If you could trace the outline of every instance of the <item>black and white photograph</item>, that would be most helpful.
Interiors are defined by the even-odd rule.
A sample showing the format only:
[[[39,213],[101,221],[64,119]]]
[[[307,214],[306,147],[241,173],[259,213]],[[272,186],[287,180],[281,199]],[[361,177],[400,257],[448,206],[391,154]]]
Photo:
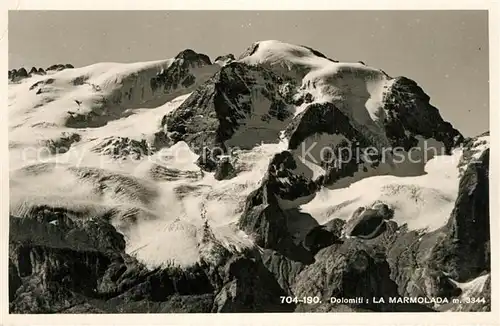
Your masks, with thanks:
[[[487,10],[13,10],[8,11],[8,83],[4,117],[8,140],[5,144],[8,191],[3,202],[8,208],[8,272],[8,314],[13,315],[36,314],[173,314],[266,313],[465,313],[492,312],[492,283],[499,282],[492,270],[493,232],[490,211],[490,18]]]

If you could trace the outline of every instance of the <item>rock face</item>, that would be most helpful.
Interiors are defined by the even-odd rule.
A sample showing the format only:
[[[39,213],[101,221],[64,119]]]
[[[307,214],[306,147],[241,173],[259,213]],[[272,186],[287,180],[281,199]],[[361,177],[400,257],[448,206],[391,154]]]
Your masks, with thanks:
[[[454,279],[461,282],[470,280],[476,277],[482,272],[490,270],[490,236],[489,193],[489,149],[485,149],[477,161],[470,163],[460,181],[459,192],[455,207],[445,228],[445,234],[433,252],[433,259]]]
[[[225,158],[220,160],[219,161],[216,168],[214,176],[215,179],[218,180],[230,179],[235,176],[235,170],[229,159]]]
[[[449,122],[445,122],[440,115],[438,110],[429,103],[430,97],[413,81],[404,77],[399,77],[395,79],[390,92],[386,96],[384,109],[387,113],[384,127],[392,146],[401,146],[408,148],[415,146],[418,142],[414,135],[419,135],[427,138],[431,138],[444,143],[445,148],[448,153],[453,148],[463,141],[463,137]]]
[[[255,244],[265,247],[272,247],[278,244],[283,238],[287,237],[286,228],[286,217],[284,213],[277,204],[274,195],[267,188],[267,183],[265,180],[263,185],[249,196],[244,212],[239,221],[239,228],[254,238]]]
[[[397,287],[390,277],[390,268],[386,261],[369,254],[357,243],[348,243],[340,246],[336,245],[325,248],[315,256],[316,262],[306,267],[298,276],[293,290],[299,297],[308,296],[320,296],[325,305],[336,306],[340,305],[330,301],[330,297],[347,299],[385,297],[387,302],[390,297],[398,297]],[[365,309],[373,311],[395,311],[394,305],[388,304],[367,303],[363,302],[347,303],[352,309]],[[320,277],[324,273],[326,277]]]
[[[480,227],[466,229],[470,232],[460,240],[458,233],[453,226],[457,224],[457,212],[462,206],[461,202],[466,198],[470,199],[471,189],[488,189],[487,183],[475,182],[471,185],[471,176],[462,177],[460,190],[463,195],[458,197],[455,209],[447,226],[434,232],[426,233],[408,230],[405,225],[400,226],[392,221],[384,222],[385,227],[369,237],[350,237],[346,239],[339,238],[346,228],[345,221],[334,219],[326,225],[313,228],[307,235],[304,242],[305,248],[313,254],[316,264],[294,262],[298,269],[283,287],[291,287],[294,295],[320,296],[324,304],[310,305],[299,305],[296,311],[426,311],[472,309],[476,310],[489,309],[486,303],[475,308],[450,303],[452,298],[460,295],[462,291],[456,284],[455,280],[476,282],[476,278],[489,271],[489,249],[485,235],[489,230],[484,220]],[[268,238],[288,239],[286,228],[287,212],[280,211],[273,218],[253,217],[253,221],[265,221],[265,224],[255,225],[253,230],[266,234]],[[290,259],[283,249],[264,241],[260,244],[275,252],[275,259],[266,261],[269,270],[273,270],[278,279],[289,277],[276,268]],[[355,217],[362,216],[368,212],[370,216],[385,220],[392,216],[392,212],[386,205],[378,203],[372,208],[358,210]],[[385,298],[385,303],[379,304],[354,301],[359,296]],[[464,214],[460,223],[464,226],[480,218]],[[332,296],[342,298],[352,298],[351,302],[325,303]],[[477,166],[470,166],[468,171],[473,174],[479,170],[484,175],[485,164]],[[240,222],[242,228],[250,226],[248,213],[244,213]],[[404,296],[409,297],[420,298],[421,302],[410,303],[402,301]],[[444,303],[440,305],[433,302],[425,302],[424,298],[440,298]],[[481,297],[489,299],[488,290],[481,290]],[[463,243],[462,251],[450,243]],[[319,277],[326,273],[335,273],[328,277]],[[393,305],[388,304],[390,298],[395,301]],[[487,201],[488,196],[483,194],[482,198]],[[340,270],[334,269],[330,266],[339,266]],[[464,257],[473,257],[470,261]],[[281,240],[281,245],[287,241]]]
[[[9,71],[9,80],[13,82],[15,82],[19,81],[28,77],[29,75],[25,68],[23,67],[17,70],[15,69]]]
[[[86,154],[109,159],[110,168],[42,162],[11,172],[11,185],[51,170],[68,179],[65,190],[77,185],[91,194],[80,201],[65,198],[63,193],[53,202],[22,201],[11,206],[9,238],[9,308],[11,313],[173,313],[196,312],[397,312],[490,311],[491,282],[489,211],[489,135],[466,139],[449,123],[444,121],[423,90],[412,80],[402,77],[394,78],[363,63],[340,63],[309,47],[267,41],[255,43],[236,59],[232,54],[216,58],[213,65],[209,58],[188,48],[174,58],[106,78],[106,84],[85,75],[76,75],[67,80],[55,72],[74,67],[58,64],[43,70],[35,68],[9,71],[9,80],[17,81],[35,74],[51,74],[32,83],[28,94],[37,100],[52,95],[57,85],[89,90],[91,100],[70,98],[67,102],[78,106],[70,118],[61,119],[65,129],[85,128],[77,132],[63,132],[59,137],[41,141],[54,157],[84,143],[89,129],[121,123],[142,111],[162,110],[149,139],[109,134],[92,139]],[[153,220],[158,215],[173,222],[169,228],[183,227],[186,218],[199,224],[193,228],[196,263],[182,267],[165,259],[160,267],[152,267],[129,252],[131,228]],[[401,148],[404,156],[424,142],[438,143],[446,158],[460,157],[460,162],[443,173],[458,184],[456,196],[448,193],[441,196],[450,209],[429,205],[419,192],[419,182],[433,189],[441,185],[429,185],[428,170],[440,168],[440,160],[396,164],[394,150],[384,162],[379,151],[351,157],[344,150],[364,152],[368,149]],[[432,210],[443,211],[443,223],[438,227],[415,228],[410,225],[418,214]],[[378,195],[376,182],[399,182],[418,193]],[[363,195],[345,198],[345,193],[370,178]],[[189,163],[176,161],[177,145],[188,149]],[[311,298],[311,302],[282,301],[282,297]],[[164,242],[168,230],[159,234],[157,224],[151,232]],[[217,223],[230,215],[230,223],[213,226],[207,212]],[[465,302],[470,297],[485,298],[474,304]],[[342,214],[342,207],[351,205],[350,214]],[[184,96],[174,108],[169,101]],[[382,91],[369,93],[369,87]],[[461,298],[460,305],[451,299]]]
[[[191,68],[196,67],[210,66],[211,64],[209,57],[203,54],[199,54],[189,49],[187,49],[176,55],[174,63],[167,68],[167,69],[160,73],[150,80],[150,85],[153,92],[161,88],[164,93],[170,92],[181,86],[187,88],[193,85],[197,78],[190,72]]]
[[[310,230],[305,237],[303,244],[306,249],[315,255],[320,249],[330,246],[334,244],[340,244],[344,242],[334,233],[326,229],[326,226],[320,225]]]
[[[146,298],[150,298],[155,309],[159,309],[157,293],[168,284],[164,283],[166,274],[158,271],[148,271],[133,259],[122,256],[124,245],[123,238],[112,228],[105,231],[98,228],[93,231],[84,227],[73,227],[62,224],[54,225],[27,219],[12,218],[11,225],[15,231],[33,230],[36,235],[41,236],[38,230],[52,234],[49,239],[62,238],[63,242],[55,243],[37,243],[33,235],[29,237],[11,239],[10,248],[14,263],[18,268],[23,284],[18,290],[18,294],[11,304],[11,311],[28,312],[60,312],[92,301],[96,303],[86,307],[83,312],[99,310],[106,311],[121,311],[127,306],[145,309]],[[96,240],[104,245],[91,246]],[[160,289],[153,285],[156,281],[161,283]],[[39,299],[37,291],[46,294]],[[79,241],[81,245],[76,247],[74,241]],[[127,298],[135,298],[129,304]],[[118,239],[118,244],[114,245],[114,239]],[[79,235],[77,239],[69,234]]]
[[[74,68],[74,66],[70,64],[56,64],[51,66],[46,69],[47,73],[49,71],[61,71],[65,69],[70,69]]]
[[[346,224],[344,228],[344,234],[349,237],[357,237],[363,239],[370,239],[374,238],[384,231],[386,227],[385,220],[392,218],[393,212],[386,204],[380,203],[381,204],[376,204],[369,208],[361,207],[357,210]]]
[[[279,298],[284,293],[258,260],[242,257],[235,257],[223,264],[219,270],[200,265],[184,270],[173,266],[149,270],[135,259],[124,253],[125,242],[122,235],[104,220],[94,219],[83,221],[74,220],[63,214],[56,219],[49,213],[31,218],[11,217],[11,228],[9,270],[10,312],[15,313],[88,313],[159,312],[212,312],[257,311],[285,311],[291,308],[281,304]],[[217,283],[217,279],[223,280],[223,285]]]
[[[92,149],[95,152],[110,156],[115,159],[131,158],[137,160],[145,156],[147,156],[153,153],[153,149],[149,147],[149,146],[145,140],[139,141],[132,139],[121,137],[109,137],[104,139],[104,141],[97,145]]]
[[[212,312],[263,312],[270,311],[281,312],[292,311],[294,306],[288,306],[281,303],[280,296],[284,296],[285,294],[271,274],[262,264],[262,262],[242,257],[235,257],[226,263],[224,273],[225,277],[224,284],[225,284],[215,297]]]
[[[400,293],[405,293],[409,295],[420,295],[425,294],[429,296],[449,295],[456,295],[460,292],[454,281],[464,282],[473,281],[490,270],[489,227],[488,169],[489,149],[482,153],[480,161],[469,165],[465,174],[460,181],[459,193],[454,208],[447,225],[431,233],[419,234],[413,231],[400,235],[395,242],[389,252],[389,258],[394,262],[393,273],[400,287]],[[419,266],[414,269],[409,266],[413,265]]]

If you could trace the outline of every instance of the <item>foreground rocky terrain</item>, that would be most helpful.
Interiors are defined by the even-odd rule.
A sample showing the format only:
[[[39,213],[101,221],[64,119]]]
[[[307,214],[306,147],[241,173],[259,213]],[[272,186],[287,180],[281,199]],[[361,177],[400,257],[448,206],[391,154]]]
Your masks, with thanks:
[[[11,313],[232,312],[377,312],[490,311],[489,133],[467,139],[440,115],[423,90],[412,79],[392,76],[362,63],[340,63],[311,48],[270,41],[254,43],[238,57],[223,54],[212,63],[207,56],[188,49],[169,60],[132,64],[98,64],[82,68],[60,69],[47,75],[34,70],[21,79],[9,70],[9,104],[11,196],[9,242],[9,297]],[[362,156],[344,156],[346,150],[365,152],[369,148],[376,149]],[[323,148],[330,148],[330,156],[323,155]],[[408,160],[417,151],[418,159]]]

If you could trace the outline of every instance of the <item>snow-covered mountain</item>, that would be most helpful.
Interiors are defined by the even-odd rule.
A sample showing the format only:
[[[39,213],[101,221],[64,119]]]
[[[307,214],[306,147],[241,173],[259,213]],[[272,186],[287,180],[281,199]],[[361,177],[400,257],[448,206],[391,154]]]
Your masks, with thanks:
[[[488,204],[489,134],[467,140],[442,117],[421,88],[409,78],[388,76],[384,71],[360,63],[338,62],[309,47],[264,40],[253,44],[236,59],[232,54],[218,57],[213,64],[207,56],[187,49],[171,59],[130,64],[100,63],[81,68],[53,69],[17,78],[9,70],[9,121],[11,238],[9,265],[11,312],[54,312],[295,311],[359,311],[489,310],[487,302],[474,306],[441,303],[381,304],[327,304],[326,297],[388,297],[457,298],[467,290],[489,295],[484,286],[489,280],[489,217]],[[321,297],[322,304],[280,303],[280,295]]]

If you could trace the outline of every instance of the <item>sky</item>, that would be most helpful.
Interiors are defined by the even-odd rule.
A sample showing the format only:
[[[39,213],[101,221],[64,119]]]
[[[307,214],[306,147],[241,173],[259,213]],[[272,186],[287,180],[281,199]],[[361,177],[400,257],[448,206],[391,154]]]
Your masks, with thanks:
[[[132,62],[157,60],[170,58],[187,48],[209,55],[212,60],[219,55],[232,53],[237,56],[255,41],[273,39],[311,47],[331,58],[342,61],[362,61],[367,65],[382,69],[391,76],[405,76],[416,81],[431,98],[431,103],[438,108],[444,119],[449,121],[466,136],[473,136],[489,130],[489,80],[488,16],[487,11],[10,11],[9,16],[9,69],[34,66],[45,68],[56,63],[71,63],[76,67],[101,62]]]

